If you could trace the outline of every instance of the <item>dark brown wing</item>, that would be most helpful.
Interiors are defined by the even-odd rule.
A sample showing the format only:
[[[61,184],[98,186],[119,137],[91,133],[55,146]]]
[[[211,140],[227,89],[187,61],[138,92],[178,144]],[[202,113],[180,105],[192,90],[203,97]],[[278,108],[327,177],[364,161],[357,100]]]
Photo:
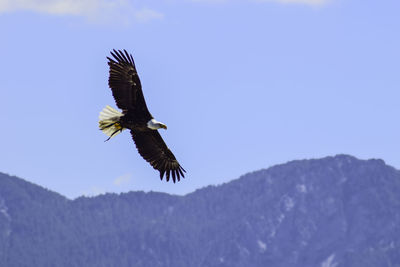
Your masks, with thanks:
[[[152,117],[147,108],[143,94],[141,84],[134,62],[132,55],[129,55],[125,49],[123,52],[120,50],[113,50],[111,53],[114,59],[107,57],[109,68],[109,86],[111,89],[115,100],[118,107],[123,110],[124,113],[133,112],[138,113],[137,115],[146,119],[151,119]]]
[[[162,180],[165,173],[166,179],[168,182],[171,174],[174,184],[176,180],[180,181],[180,177],[184,178],[184,172],[186,172],[180,165],[173,154],[169,149],[165,143],[157,130],[149,130],[143,131],[131,130],[131,134],[139,153],[146,161],[150,163],[152,167],[160,172],[160,179]]]

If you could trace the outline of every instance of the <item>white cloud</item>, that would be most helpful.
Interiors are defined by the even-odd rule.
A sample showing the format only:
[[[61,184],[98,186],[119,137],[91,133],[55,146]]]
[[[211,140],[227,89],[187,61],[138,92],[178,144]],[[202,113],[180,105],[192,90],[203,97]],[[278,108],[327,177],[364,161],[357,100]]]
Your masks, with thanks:
[[[154,20],[159,20],[164,18],[164,14],[160,12],[145,6],[146,1],[118,0],[0,0],[0,13],[22,11],[27,11],[58,16],[72,16],[83,17],[93,22],[107,23],[111,22],[129,24],[133,22],[143,23]],[[313,6],[322,6],[332,0],[177,0],[184,2],[184,1],[216,3],[228,3],[233,1],[264,2],[274,2],[284,4],[299,4]]]
[[[150,20],[157,19],[163,19],[164,17],[165,16],[161,13],[151,9],[145,8],[142,9],[134,13],[137,20],[142,22],[146,22]]]
[[[89,197],[93,197],[98,195],[105,194],[105,190],[102,188],[95,186],[93,186],[88,189],[80,193],[84,196]]]
[[[115,184],[113,185],[120,186],[126,184],[128,184],[132,179],[132,174],[125,174],[123,175],[122,175],[116,178],[113,183]]]
[[[152,19],[158,19],[162,18],[162,14],[149,8],[138,9],[132,5],[132,1],[126,0],[0,0],[0,13],[24,10],[53,15],[71,15],[85,17],[92,21],[113,21],[116,19],[124,22],[128,19],[132,17],[140,21],[148,21]],[[131,15],[135,13],[135,17]]]
[[[266,243],[260,240],[257,240],[257,243],[261,252],[265,252],[267,248],[267,247]]]
[[[321,267],[336,267],[337,265],[338,264],[333,262],[333,261],[335,257],[335,254],[331,254],[325,261],[321,263]]]
[[[191,0],[190,1],[195,2],[199,2],[214,3],[224,3],[230,1],[228,0]]]
[[[275,2],[285,4],[300,4],[314,6],[320,6],[325,4],[329,2],[331,0],[251,0],[249,1],[258,2]],[[196,2],[215,3],[223,3],[230,2],[233,0],[191,0],[189,1]],[[241,0],[242,2],[247,1],[245,0]],[[241,1],[240,0],[236,0],[239,1]]]
[[[287,4],[304,4],[314,6],[319,6],[325,4],[329,2],[329,0],[259,0],[262,1],[273,1],[282,3]]]

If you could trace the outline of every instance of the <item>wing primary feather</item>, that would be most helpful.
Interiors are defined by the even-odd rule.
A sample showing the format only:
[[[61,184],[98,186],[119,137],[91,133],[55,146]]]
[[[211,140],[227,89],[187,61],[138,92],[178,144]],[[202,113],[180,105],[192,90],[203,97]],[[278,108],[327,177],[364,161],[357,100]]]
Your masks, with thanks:
[[[160,179],[163,180],[163,175],[164,177],[165,170],[160,170]]]
[[[186,173],[185,169],[183,167],[179,166],[182,171]]]
[[[114,48],[113,51],[110,52],[113,57],[118,61],[119,61],[119,57],[117,56],[117,52]]]
[[[168,162],[166,161],[164,161],[163,168],[164,170],[168,170],[169,169],[168,166]]]
[[[114,57],[118,60],[119,63],[122,63],[124,60],[123,59],[117,50],[113,49],[114,53],[115,54],[112,53]]]
[[[168,168],[166,171],[166,180],[168,183],[170,176],[170,171]]]
[[[122,51],[119,51],[119,52],[123,59],[126,63],[129,63],[129,60],[128,59]]]
[[[119,59],[121,63],[124,63],[125,60],[124,59],[123,54],[120,53],[122,52],[118,51],[118,53]]]
[[[135,66],[135,65],[132,55],[130,55],[130,58],[132,62],[133,66]]]
[[[125,55],[127,59],[128,62],[133,65],[133,60],[132,62],[131,58],[126,50],[124,48]]]
[[[109,57],[106,58],[109,60],[109,64],[111,62],[115,64],[116,64],[116,61],[113,59]]]
[[[182,177],[184,178],[184,174],[181,169],[183,168],[179,166],[178,170]]]
[[[175,170],[171,170],[172,174],[172,179],[175,184],[176,181],[176,177]]]

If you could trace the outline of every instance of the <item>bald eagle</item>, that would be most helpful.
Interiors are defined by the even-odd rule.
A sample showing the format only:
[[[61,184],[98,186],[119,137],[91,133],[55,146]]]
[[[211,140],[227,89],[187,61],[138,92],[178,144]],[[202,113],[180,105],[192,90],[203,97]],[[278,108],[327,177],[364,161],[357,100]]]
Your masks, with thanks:
[[[180,181],[180,177],[184,178],[184,170],[176,159],[174,155],[167,146],[160,135],[157,129],[168,129],[165,124],[154,119],[146,105],[141,85],[132,55],[129,55],[126,50],[113,50],[111,54],[113,58],[107,57],[109,68],[109,78],[108,83],[111,90],[117,106],[123,111],[121,112],[107,105],[100,113],[99,118],[99,128],[109,137],[106,141],[115,136],[124,130],[129,129],[137,149],[139,153],[152,167],[160,172],[160,179],[162,180],[165,173],[167,182],[171,175],[174,184],[176,180]]]

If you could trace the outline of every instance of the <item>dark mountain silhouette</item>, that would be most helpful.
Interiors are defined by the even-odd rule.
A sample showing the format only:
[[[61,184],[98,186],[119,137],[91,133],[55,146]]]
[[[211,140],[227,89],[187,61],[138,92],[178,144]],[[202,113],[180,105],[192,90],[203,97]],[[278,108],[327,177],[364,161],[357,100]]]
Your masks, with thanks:
[[[332,267],[400,266],[400,171],[388,166],[381,160],[359,160],[345,154],[321,159],[295,161],[247,174],[234,181],[218,186],[210,186],[184,196],[175,196],[162,193],[133,192],[121,194],[108,194],[90,198],[83,197],[72,200],[16,177],[0,174],[0,266],[172,266],[176,267],[201,266],[219,266]]]

